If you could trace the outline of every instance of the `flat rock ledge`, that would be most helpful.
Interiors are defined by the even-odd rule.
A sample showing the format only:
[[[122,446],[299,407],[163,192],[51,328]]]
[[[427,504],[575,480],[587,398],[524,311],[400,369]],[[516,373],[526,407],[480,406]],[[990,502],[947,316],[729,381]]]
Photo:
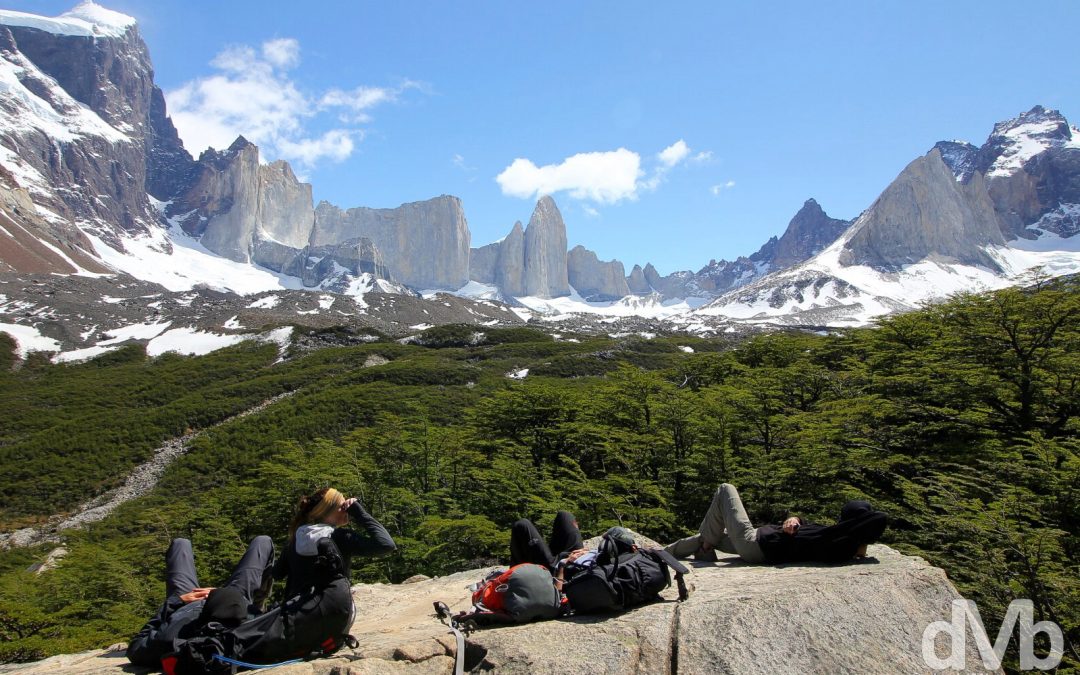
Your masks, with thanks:
[[[782,673],[930,673],[922,657],[922,634],[928,623],[951,618],[951,601],[960,596],[942,571],[917,557],[903,555],[887,546],[874,545],[866,562],[835,566],[813,565],[755,566],[727,556],[714,563],[696,563],[689,578],[693,591],[688,601],[678,604],[674,587],[665,592],[664,600],[619,615],[582,617],[475,631],[466,638],[465,672],[559,674],[575,672],[622,674]],[[354,587],[358,615],[352,631],[360,643],[357,649],[339,652],[335,657],[269,670],[282,675],[370,675],[378,674],[441,675],[453,673],[455,642],[448,629],[433,616],[432,603],[441,599],[455,611],[468,607],[469,593],[465,588],[488,570],[475,570],[432,579],[421,578],[406,584],[362,584]],[[54,657],[40,662],[0,666],[0,673],[36,674],[41,673],[108,674],[147,672],[129,666],[122,653],[101,650]],[[967,666],[974,672],[983,672],[969,629]],[[937,649],[944,657],[949,647],[941,643]]]

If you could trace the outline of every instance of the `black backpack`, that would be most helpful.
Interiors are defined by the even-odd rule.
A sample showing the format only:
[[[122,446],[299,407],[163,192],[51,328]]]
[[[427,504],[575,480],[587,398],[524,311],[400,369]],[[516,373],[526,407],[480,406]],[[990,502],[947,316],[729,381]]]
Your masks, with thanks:
[[[579,572],[564,585],[563,590],[573,611],[579,614],[620,611],[632,608],[657,599],[661,591],[670,586],[671,578],[669,568],[674,570],[680,601],[686,600],[689,594],[683,576],[690,571],[666,551],[662,549],[638,549],[637,551],[627,552]]]
[[[344,575],[344,565],[339,551],[330,538],[318,541],[318,556],[313,586],[307,591],[288,600],[276,608],[230,629],[215,623],[208,624],[197,636],[176,645],[176,651],[162,659],[163,670],[168,674],[180,675],[230,672],[238,662],[254,664],[273,664],[294,659],[307,659],[331,654],[345,644],[355,643],[349,633],[355,613],[349,579]]]

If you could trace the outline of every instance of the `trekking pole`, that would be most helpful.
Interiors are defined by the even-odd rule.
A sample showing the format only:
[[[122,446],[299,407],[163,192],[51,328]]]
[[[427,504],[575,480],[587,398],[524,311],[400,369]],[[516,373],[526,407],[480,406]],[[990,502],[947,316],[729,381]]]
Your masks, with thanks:
[[[437,617],[445,624],[449,627],[450,631],[455,637],[456,649],[455,658],[454,675],[464,675],[464,664],[465,638],[463,633],[458,626],[450,611],[448,606],[443,602],[436,600],[433,604]]]

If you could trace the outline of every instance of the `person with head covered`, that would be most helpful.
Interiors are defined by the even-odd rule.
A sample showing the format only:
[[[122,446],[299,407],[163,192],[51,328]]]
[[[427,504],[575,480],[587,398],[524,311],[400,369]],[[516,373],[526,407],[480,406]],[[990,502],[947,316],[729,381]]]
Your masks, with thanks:
[[[887,514],[874,510],[868,502],[860,500],[849,501],[842,507],[839,520],[833,525],[823,525],[809,522],[799,517],[789,517],[782,523],[755,527],[749,518],[736,488],[726,482],[718,488],[699,528],[699,533],[667,545],[666,550],[677,558],[686,558],[692,555],[699,560],[716,560],[716,551],[736,554],[749,563],[842,562],[864,558],[869,544],[878,540],[887,526]]]

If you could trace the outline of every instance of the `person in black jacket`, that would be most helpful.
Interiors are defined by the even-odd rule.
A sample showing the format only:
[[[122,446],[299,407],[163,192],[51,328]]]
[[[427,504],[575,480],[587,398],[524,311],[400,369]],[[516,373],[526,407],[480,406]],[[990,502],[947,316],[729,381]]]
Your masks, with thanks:
[[[315,583],[318,541],[323,538],[330,538],[341,553],[345,579],[349,578],[352,556],[381,556],[396,551],[396,544],[384,527],[368,513],[356,498],[346,498],[335,488],[325,488],[301,499],[290,527],[290,535],[286,550],[273,567],[273,578],[278,579],[286,578],[285,595],[286,600],[311,589]],[[351,519],[362,527],[365,533],[345,526]]]
[[[258,536],[253,540],[226,583],[220,588],[200,587],[196,573],[191,542],[187,539],[179,538],[173,540],[166,552],[166,600],[159,611],[129,643],[126,654],[131,663],[142,666],[159,667],[162,656],[173,651],[184,641],[196,634],[200,628],[213,620],[227,626],[235,625],[258,613],[271,588],[273,579],[270,573],[274,558],[274,545],[268,536]]]
[[[510,566],[526,563],[532,563],[544,566],[554,571],[560,561],[573,553],[579,556],[584,548],[583,540],[575,517],[569,512],[559,510],[553,522],[551,535],[546,543],[533,522],[525,518],[517,520],[511,527],[510,547],[511,553]]]
[[[869,502],[857,500],[846,503],[841,510],[840,519],[835,525],[827,526],[808,522],[798,517],[789,517],[781,524],[755,527],[747,515],[736,487],[723,483],[716,492],[697,534],[669,545],[666,550],[677,558],[693,555],[698,559],[716,560],[715,550],[736,554],[750,563],[839,562],[865,557],[868,545],[880,537],[887,525],[886,514],[873,510]]]

